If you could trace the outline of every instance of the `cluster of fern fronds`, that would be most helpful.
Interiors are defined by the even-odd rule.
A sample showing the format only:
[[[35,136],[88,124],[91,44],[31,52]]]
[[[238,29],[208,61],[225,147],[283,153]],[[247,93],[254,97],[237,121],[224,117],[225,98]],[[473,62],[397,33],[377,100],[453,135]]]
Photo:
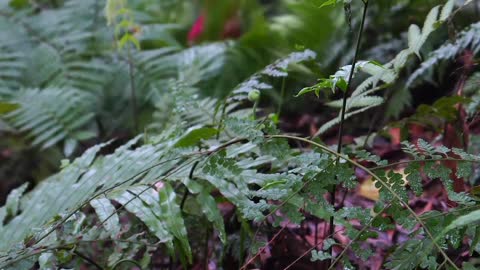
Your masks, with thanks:
[[[102,269],[116,269],[127,264],[134,264],[143,269],[159,265],[190,267],[193,263],[214,263],[219,267],[230,257],[243,269],[255,264],[260,254],[275,241],[264,231],[303,223],[308,216],[335,229],[303,254],[313,261],[326,261],[331,269],[341,264],[346,270],[355,267],[359,259],[366,261],[374,255],[374,249],[365,243],[382,232],[400,227],[409,236],[406,241],[390,246],[383,266],[396,269],[475,267],[468,260],[473,253],[480,253],[480,230],[474,226],[480,219],[477,196],[466,189],[458,189],[458,182],[468,182],[480,157],[453,144],[450,148],[420,139],[401,143],[405,159],[397,163],[391,163],[370,152],[372,138],[384,136],[382,129],[371,132],[337,153],[319,139],[339,125],[352,125],[347,120],[379,107],[387,111],[384,121],[397,120],[411,103],[410,90],[431,81],[457,59],[467,59],[459,79],[463,91],[419,110],[405,119],[407,123],[439,119],[444,126],[460,120],[474,122],[480,102],[475,66],[480,50],[480,26],[469,21],[449,40],[443,37],[458,15],[473,10],[471,1],[447,1],[429,9],[421,28],[414,23],[406,27],[402,39],[378,45],[359,40],[357,47],[371,46],[362,56],[369,58],[345,65],[354,55],[353,31],[367,20],[366,31],[373,31],[378,18],[370,13],[388,10],[397,15],[426,5],[394,0],[391,5],[362,1],[286,1],[278,5],[286,10],[267,7],[274,16],[266,17],[257,1],[225,2],[225,10],[237,8],[243,22],[243,35],[237,40],[213,40],[207,21],[222,22],[222,15],[202,13],[207,19],[204,40],[189,42],[185,38],[189,23],[180,19],[195,12],[195,5],[187,1],[109,0],[105,3],[93,0],[77,1],[11,1],[0,3],[0,133],[11,140],[20,139],[23,148],[43,154],[52,151],[62,158],[57,170],[37,184],[25,183],[10,192],[0,212],[0,269],[56,269],[62,267],[76,268],[87,264]],[[314,92],[321,104],[340,112],[304,137],[284,134],[279,128],[285,108],[310,92]],[[410,204],[411,199],[421,196],[426,179],[438,179],[449,202],[457,206],[449,212],[417,213]],[[371,209],[332,200],[336,189],[347,193],[359,185],[358,170],[369,176],[379,194]],[[305,84],[340,63],[342,68],[310,87]],[[458,261],[450,255],[460,247],[470,250],[468,258]],[[395,51],[390,58],[372,59],[378,52]],[[355,18],[363,6],[368,20]],[[319,19],[332,28],[318,30]],[[346,91],[346,100],[335,99]],[[344,8],[333,7],[342,2]],[[217,244],[209,248],[209,240]]]

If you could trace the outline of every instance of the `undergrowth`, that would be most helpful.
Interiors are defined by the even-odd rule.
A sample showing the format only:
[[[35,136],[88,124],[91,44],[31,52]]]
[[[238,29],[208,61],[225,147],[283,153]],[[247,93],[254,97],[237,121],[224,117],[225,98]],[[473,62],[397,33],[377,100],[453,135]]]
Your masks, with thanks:
[[[37,149],[53,149],[63,156],[60,169],[35,185],[26,183],[10,192],[0,212],[0,269],[40,269],[79,268],[81,264],[101,269],[117,269],[134,265],[146,270],[158,264],[187,269],[200,262],[203,267],[211,263],[229,270],[227,260],[241,270],[259,266],[261,253],[275,244],[276,237],[289,226],[300,226],[310,219],[323,226],[324,232],[302,253],[281,268],[292,269],[299,260],[322,261],[322,269],[353,269],[379,252],[370,243],[386,231],[401,230],[407,237],[386,248],[382,267],[390,269],[475,269],[473,258],[480,253],[480,241],[478,197],[465,186],[480,160],[466,148],[419,139],[401,144],[402,158],[399,162],[384,159],[371,151],[371,138],[382,135],[382,127],[350,145],[344,142],[344,129],[362,114],[394,102],[398,95],[409,95],[409,89],[431,80],[442,64],[468,54],[472,63],[477,59],[480,46],[477,23],[471,23],[448,40],[436,44],[428,39],[450,26],[455,17],[472,2],[451,0],[431,8],[420,26],[413,24],[406,29],[405,46],[389,59],[360,60],[362,48],[366,43],[362,35],[374,20],[368,21],[368,12],[383,8],[368,0],[308,2],[307,6],[291,4],[292,10],[301,11],[273,19],[269,29],[272,35],[295,37],[296,29],[278,31],[287,19],[303,21],[307,8],[326,9],[334,15],[345,13],[347,34],[354,41],[350,63],[332,74],[296,91],[297,98],[315,94],[321,104],[339,112],[307,137],[285,133],[280,128],[281,114],[291,99],[285,88],[299,76],[312,76],[319,53],[307,48],[288,48],[289,53],[251,51],[252,38],[262,38],[261,30],[268,31],[259,16],[251,21],[263,23],[265,28],[252,30],[240,41],[208,42],[184,48],[176,37],[181,26],[171,23],[171,16],[156,18],[145,7],[171,10],[172,14],[190,14],[183,2],[162,1],[158,6],[147,1],[107,0],[107,4],[89,1],[70,1],[46,7],[30,5],[25,1],[11,1],[2,5],[0,13],[0,110],[2,131],[19,135],[26,144]],[[458,91],[444,103],[436,103],[405,120],[406,122],[439,116],[446,125],[461,118],[456,114],[465,103],[470,118],[475,118],[479,97],[474,64],[463,63],[465,93]],[[411,203],[424,194],[427,179],[440,182],[448,203],[455,206],[443,212],[435,210],[419,213]],[[364,184],[361,173],[372,182],[378,195],[368,207],[345,203],[346,194]],[[333,146],[325,144],[320,138],[337,127],[339,135]],[[255,71],[242,73],[233,66],[251,61]],[[226,88],[220,96],[203,90]],[[117,136],[126,125],[130,135]],[[268,99],[276,100],[275,109],[269,109]],[[345,7],[339,11],[332,6],[339,3]],[[468,254],[460,259],[456,249]],[[227,80],[221,76],[230,70]]]

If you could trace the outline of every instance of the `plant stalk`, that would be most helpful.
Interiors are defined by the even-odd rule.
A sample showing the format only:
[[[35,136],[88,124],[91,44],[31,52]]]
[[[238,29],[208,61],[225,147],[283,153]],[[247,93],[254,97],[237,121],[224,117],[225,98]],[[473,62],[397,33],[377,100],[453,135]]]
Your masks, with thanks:
[[[362,37],[367,12],[368,8],[368,0],[362,0],[364,5],[361,23],[359,29],[358,36],[356,44],[355,53],[352,61],[350,73],[348,78],[346,90],[343,93],[343,97],[342,108],[340,113],[341,117],[338,135],[337,153],[341,153],[342,149],[343,139],[344,125],[348,93],[350,92],[351,85],[355,69],[356,64],[359,54]],[[335,207],[335,201],[336,185],[333,185],[330,196],[330,202],[333,207]],[[334,217],[331,215],[329,225],[329,235],[333,235],[334,231]],[[333,256],[333,246],[329,248],[329,253]],[[337,156],[336,163],[338,163],[341,157]],[[329,267],[331,264],[331,259],[327,263]]]
[[[104,268],[97,263],[92,259],[80,252],[76,250],[72,252],[85,261],[94,266],[98,269],[100,270],[104,270]]]

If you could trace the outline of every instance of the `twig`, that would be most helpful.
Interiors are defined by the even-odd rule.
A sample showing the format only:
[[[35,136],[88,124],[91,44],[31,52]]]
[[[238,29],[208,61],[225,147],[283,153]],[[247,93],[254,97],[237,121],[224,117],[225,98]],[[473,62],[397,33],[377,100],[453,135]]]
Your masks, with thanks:
[[[76,250],[74,250],[73,253],[84,260],[97,268],[97,269],[101,270],[105,269],[93,260],[87,256]]]
[[[271,245],[276,238],[285,230],[286,226],[285,224],[274,236],[273,236],[271,240],[267,243],[260,249],[258,251],[254,256],[250,259],[240,268],[241,270],[246,269],[246,267],[252,263],[259,255],[265,251],[267,247]]]

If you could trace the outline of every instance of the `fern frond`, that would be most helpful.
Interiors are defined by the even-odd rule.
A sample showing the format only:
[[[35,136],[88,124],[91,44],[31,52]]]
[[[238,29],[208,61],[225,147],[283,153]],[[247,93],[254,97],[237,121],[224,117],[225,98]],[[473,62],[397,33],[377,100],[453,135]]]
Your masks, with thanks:
[[[93,52],[106,46],[105,26],[101,27],[103,21],[98,11],[102,8],[97,1],[88,0],[83,2],[73,1],[66,1],[62,8],[50,10],[45,10],[34,15],[20,12],[9,13],[5,12],[0,12],[0,29],[6,29],[1,33],[9,36],[0,40],[0,49],[9,51],[24,52],[23,62],[12,66],[24,66],[23,77],[17,80],[27,87],[44,87],[48,85],[56,87],[68,86],[83,89],[82,84],[84,80],[92,82],[90,76],[100,75],[96,67],[88,68],[95,63],[88,62],[88,57],[102,52]],[[78,62],[84,63],[82,68],[83,74],[79,73]],[[90,90],[91,87],[84,87]]]
[[[25,70],[27,66],[25,59],[25,54],[21,52],[15,51],[8,49],[4,49],[0,48],[0,88],[6,89],[5,92],[7,92],[7,89],[16,89],[21,87],[22,75]],[[0,91],[0,97],[2,97],[2,94]],[[8,93],[4,93],[5,96]]]
[[[413,54],[420,56],[420,49],[430,35],[436,28],[437,24],[442,23],[452,12],[452,0],[449,0],[444,7],[437,6],[431,9],[424,22],[422,30],[414,24],[410,26],[408,35],[409,41],[409,48],[401,51],[397,55],[393,60],[383,65],[371,62],[359,61],[358,64],[359,70],[363,69],[367,73],[371,75],[364,80],[353,92],[351,96],[347,99],[347,110],[345,116],[345,120],[349,117],[374,107],[380,105],[380,97],[375,97],[370,95],[383,88],[378,84],[383,83],[387,85],[393,83],[398,77],[399,72],[406,64],[409,56]],[[345,79],[350,71],[348,66],[340,69],[329,81],[333,91],[339,81],[343,81],[342,85],[346,87]],[[338,117],[324,124],[314,136],[320,135],[340,122]],[[342,101],[338,100],[329,104],[337,107]],[[308,91],[303,91],[301,94],[312,91],[319,91],[314,87],[310,87]],[[353,112],[348,112],[352,108],[357,108],[361,107]],[[326,84],[322,84],[321,87],[324,88]],[[442,14],[440,19],[438,14]]]
[[[414,87],[430,76],[431,71],[440,63],[444,61],[453,60],[457,56],[463,51],[467,49],[471,49],[474,54],[478,54],[480,51],[480,23],[476,23],[471,25],[465,30],[460,33],[458,37],[454,43],[448,43],[443,45],[431,53],[427,59],[421,64],[419,68],[412,73],[408,79],[407,83],[407,87],[411,88]]]
[[[127,211],[131,212],[141,220],[161,242],[166,244],[171,254],[175,254],[174,245],[174,238],[181,243],[180,247],[191,263],[191,252],[186,230],[183,219],[180,212],[180,208],[176,201],[175,193],[170,185],[162,182],[157,190],[147,186],[133,186],[120,193],[119,192],[111,193],[110,197],[115,200],[124,205]]]
[[[35,89],[28,89],[21,91],[14,96],[10,101],[21,105],[19,108],[6,116],[7,121],[9,122],[20,131],[28,133],[29,137],[33,139],[32,144],[42,146],[42,148],[47,148],[57,143],[66,139],[81,140],[87,139],[95,133],[86,133],[82,128],[90,122],[94,115],[96,98],[90,94],[69,89],[53,88],[48,88],[43,90]]]
[[[292,65],[299,64],[303,62],[310,61],[314,60],[316,57],[316,53],[308,49],[301,52],[295,52],[290,54],[283,58],[278,60],[262,69],[251,76],[246,80],[240,84],[233,90],[231,98],[236,99],[245,99],[250,91],[255,90],[263,91],[274,88],[269,84],[263,82],[263,76],[272,77],[284,77],[288,75],[288,67]]]

